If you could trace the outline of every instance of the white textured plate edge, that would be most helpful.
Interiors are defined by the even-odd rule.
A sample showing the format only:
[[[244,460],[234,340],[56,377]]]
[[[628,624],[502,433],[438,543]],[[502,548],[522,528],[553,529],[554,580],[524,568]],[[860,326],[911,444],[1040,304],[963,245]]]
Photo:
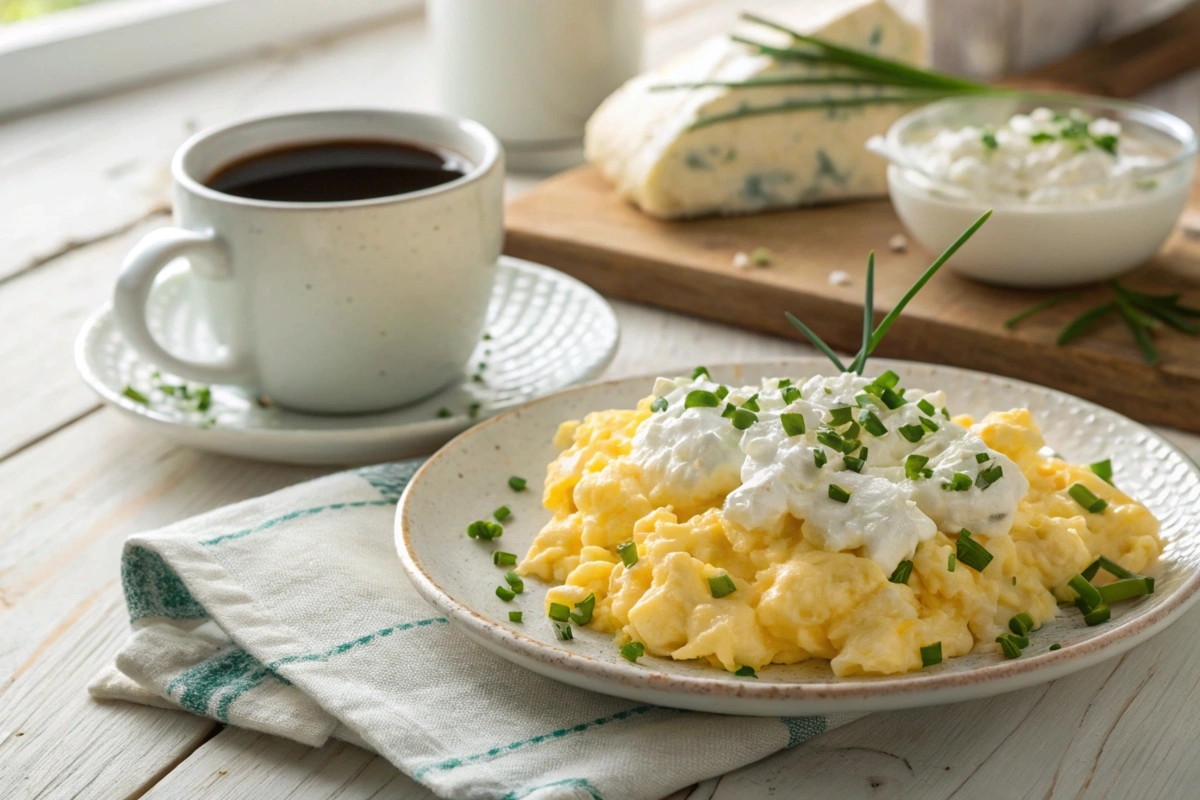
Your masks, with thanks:
[[[1077,672],[1123,653],[1160,632],[1186,612],[1200,597],[1200,571],[1194,572],[1158,608],[1118,624],[1077,645],[1068,645],[1057,651],[1008,660],[963,673],[911,674],[896,678],[858,679],[829,683],[758,683],[725,677],[715,670],[712,678],[698,679],[637,666],[605,663],[503,628],[448,595],[426,572],[408,546],[405,518],[412,488],[420,486],[423,473],[458,442],[533,406],[567,394],[628,382],[652,382],[656,375],[643,375],[572,387],[504,412],[459,435],[426,462],[412,478],[398,504],[394,529],[395,543],[404,570],[418,592],[472,640],[500,656],[544,676],[588,690],[661,705],[705,712],[754,716],[799,716],[840,713],[862,713],[943,704],[987,697],[1041,684]],[[1115,416],[1178,453],[1199,481],[1200,467],[1180,449],[1145,426],[1098,405],[1046,387],[978,371],[925,363],[880,359],[880,366],[945,369],[981,380],[995,380],[1056,395],[1092,410]],[[782,363],[810,364],[814,359],[799,359],[725,363],[711,367],[752,371]]]
[[[164,438],[207,451],[247,458],[302,465],[323,465],[371,462],[407,457],[427,453],[476,424],[466,416],[403,424],[366,426],[356,429],[337,429],[251,428],[224,426],[205,427],[181,423],[164,415],[159,415],[116,392],[92,368],[87,346],[97,326],[113,313],[111,303],[107,302],[87,317],[74,342],[74,363],[86,384],[105,403],[136,423],[149,426]],[[503,254],[500,259],[548,273],[547,279],[571,283],[577,291],[593,296],[612,318],[614,335],[605,352],[565,389],[573,388],[597,378],[614,359],[620,340],[620,324],[610,303],[587,284],[552,267]],[[517,402],[512,405],[493,406],[496,411],[509,411]]]

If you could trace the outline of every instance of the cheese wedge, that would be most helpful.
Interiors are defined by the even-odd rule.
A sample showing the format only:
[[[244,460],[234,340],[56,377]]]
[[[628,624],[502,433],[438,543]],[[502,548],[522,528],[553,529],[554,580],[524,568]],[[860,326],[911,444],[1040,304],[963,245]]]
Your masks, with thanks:
[[[692,129],[696,120],[746,107],[755,108],[791,101],[879,93],[875,86],[800,86],[740,88],[711,87],[664,91],[652,87],[706,81],[743,81],[763,75],[827,75],[831,68],[800,62],[777,62],[721,35],[663,66],[630,80],[606,100],[587,123],[586,156],[613,183],[620,194],[654,217],[677,218],[717,214],[728,215],[886,195],[886,163],[863,149],[866,139],[885,130],[911,106],[888,104],[806,110],[746,117]],[[772,12],[772,17],[795,30],[916,65],[924,62],[924,37],[920,28],[882,0],[810,0],[791,6],[792,14]],[[747,26],[737,31],[764,44],[786,48],[792,41],[787,35],[760,26]]]

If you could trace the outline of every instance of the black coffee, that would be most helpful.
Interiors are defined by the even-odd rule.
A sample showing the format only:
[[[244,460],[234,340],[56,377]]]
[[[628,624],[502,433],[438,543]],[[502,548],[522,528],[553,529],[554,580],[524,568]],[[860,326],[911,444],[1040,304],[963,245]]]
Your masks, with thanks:
[[[291,146],[253,155],[223,167],[206,182],[210,188],[234,196],[260,200],[315,203],[357,200],[404,194],[434,187],[462,177],[472,167],[463,157],[450,151],[439,151],[408,143],[368,140],[338,140]]]

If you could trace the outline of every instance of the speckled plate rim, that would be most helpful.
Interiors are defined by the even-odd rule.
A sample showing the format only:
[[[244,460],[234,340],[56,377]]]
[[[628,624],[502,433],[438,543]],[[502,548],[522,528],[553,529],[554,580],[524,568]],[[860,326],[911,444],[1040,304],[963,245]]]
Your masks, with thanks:
[[[538,406],[566,395],[633,381],[653,382],[655,373],[582,385],[551,394],[497,415],[453,439],[417,470],[398,503],[394,534],[401,565],[418,592],[472,640],[503,657],[540,674],[585,689],[640,701],[700,711],[757,716],[859,713],[950,703],[996,695],[1048,682],[1113,658],[1155,635],[1186,612],[1200,597],[1200,570],[1194,572],[1158,606],[1076,644],[1064,645],[1060,650],[1006,660],[964,672],[873,678],[855,678],[827,683],[759,683],[728,677],[714,669],[714,677],[697,678],[642,666],[607,663],[499,626],[444,591],[417,557],[410,543],[409,507],[413,494],[422,491],[423,477],[438,461],[450,457],[463,441],[518,414],[537,413]],[[1179,448],[1145,426],[1104,407],[1048,387],[974,370],[919,362],[878,359],[879,368],[950,370],[973,380],[995,381],[1048,393],[1074,403],[1087,410],[1114,416],[1181,455],[1196,490],[1200,490],[1200,466]],[[748,371],[794,363],[799,375],[821,366],[825,359],[813,357],[716,364],[709,367]]]
[[[155,426],[163,433],[201,432],[208,438],[216,429],[223,437],[253,437],[259,441],[286,443],[298,442],[303,446],[335,445],[355,438],[388,439],[400,435],[422,440],[439,435],[448,437],[471,426],[474,420],[463,414],[414,422],[381,425],[371,423],[387,412],[356,415],[365,422],[361,427],[321,429],[279,427],[261,427],[221,426],[215,429],[207,429],[197,422],[186,422],[131,401],[112,389],[93,369],[87,346],[93,331],[104,319],[112,315],[112,304],[107,302],[87,318],[74,342],[74,358],[76,367],[85,382],[105,403],[138,422]],[[614,358],[620,339],[620,325],[610,303],[590,286],[569,275],[546,265],[502,254],[499,260],[553,274],[553,279],[571,284],[575,290],[592,297],[611,317],[614,334],[604,351],[572,381],[571,388],[592,380],[602,373]],[[489,412],[508,410],[522,403],[519,398],[489,405]]]

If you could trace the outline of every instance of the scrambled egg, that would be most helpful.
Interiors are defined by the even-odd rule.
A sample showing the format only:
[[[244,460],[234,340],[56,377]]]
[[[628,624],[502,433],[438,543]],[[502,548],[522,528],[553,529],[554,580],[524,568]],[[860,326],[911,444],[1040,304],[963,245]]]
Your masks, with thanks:
[[[1037,626],[1056,615],[1059,601],[1073,596],[1064,584],[1101,554],[1138,573],[1159,555],[1158,523],[1147,509],[1085,467],[1038,455],[1045,442],[1027,409],[991,413],[977,425],[969,416],[952,418],[1018,467],[1028,484],[1005,535],[974,536],[994,557],[981,573],[961,563],[949,570],[958,531],[939,531],[915,544],[908,583],[889,582],[890,573],[861,547],[834,552],[815,546],[803,520],[784,513],[782,524],[756,529],[733,522],[723,514],[725,499],[739,481],[675,481],[675,487],[705,484],[702,491],[671,491],[672,481],[648,480],[646,464],[630,457],[637,431],[653,416],[651,396],[631,410],[606,410],[560,426],[555,442],[564,452],[548,467],[543,503],[555,516],[538,535],[518,571],[555,584],[546,600],[571,606],[595,594],[591,627],[614,635],[618,643],[640,641],[648,654],[676,659],[702,659],[727,670],[826,658],[837,676],[897,674],[922,668],[921,647],[940,641],[944,657],[963,655],[980,643],[991,643],[1015,613],[1028,612]],[[1079,482],[1109,504],[1102,514],[1088,513],[1065,490]],[[715,598],[707,579],[728,574],[737,590]],[[616,547],[632,540],[638,560],[627,569]]]

